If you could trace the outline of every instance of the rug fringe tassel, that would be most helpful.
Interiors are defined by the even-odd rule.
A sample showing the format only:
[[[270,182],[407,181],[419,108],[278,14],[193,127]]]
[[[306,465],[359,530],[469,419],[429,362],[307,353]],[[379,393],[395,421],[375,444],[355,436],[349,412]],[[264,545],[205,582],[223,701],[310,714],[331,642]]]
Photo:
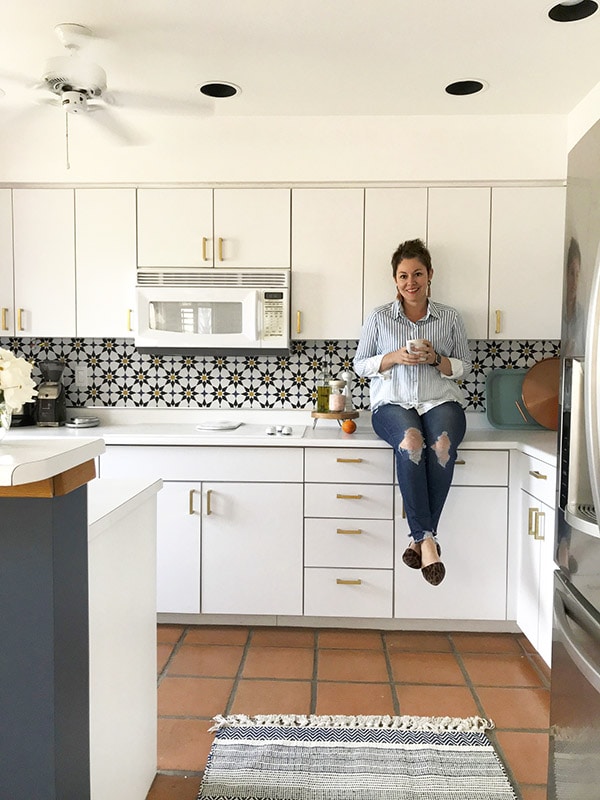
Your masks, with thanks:
[[[337,727],[378,728],[427,731],[484,731],[494,728],[494,721],[478,717],[459,718],[447,717],[391,716],[292,715],[266,715],[250,716],[239,714],[226,716],[218,715],[213,718],[214,724],[208,731],[216,731],[225,727],[269,726],[274,727]]]

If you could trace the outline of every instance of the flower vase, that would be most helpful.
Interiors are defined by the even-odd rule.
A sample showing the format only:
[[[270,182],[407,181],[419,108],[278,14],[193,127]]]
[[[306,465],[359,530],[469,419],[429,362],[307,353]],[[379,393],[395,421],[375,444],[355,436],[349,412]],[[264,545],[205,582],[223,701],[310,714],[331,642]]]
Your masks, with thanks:
[[[0,442],[4,437],[11,426],[12,412],[12,408],[5,403],[0,403]]]

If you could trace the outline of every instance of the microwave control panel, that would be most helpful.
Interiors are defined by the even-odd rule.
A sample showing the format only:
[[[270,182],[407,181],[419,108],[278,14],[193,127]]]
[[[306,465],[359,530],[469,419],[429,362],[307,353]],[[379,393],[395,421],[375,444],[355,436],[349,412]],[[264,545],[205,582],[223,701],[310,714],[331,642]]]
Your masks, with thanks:
[[[263,294],[263,334],[264,338],[273,337],[280,337],[284,335],[284,316],[285,310],[284,293],[280,291],[265,291]]]

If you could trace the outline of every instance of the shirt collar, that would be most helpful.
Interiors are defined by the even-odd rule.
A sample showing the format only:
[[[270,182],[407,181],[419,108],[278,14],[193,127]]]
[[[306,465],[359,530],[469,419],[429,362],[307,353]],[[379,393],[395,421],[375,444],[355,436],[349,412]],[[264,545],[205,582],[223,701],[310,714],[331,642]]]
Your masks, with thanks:
[[[439,319],[440,315],[436,303],[430,300],[428,300],[427,312],[423,318],[425,320],[431,317]],[[394,316],[397,318],[402,318],[407,319],[402,305],[399,299],[395,299],[393,307],[394,309]]]

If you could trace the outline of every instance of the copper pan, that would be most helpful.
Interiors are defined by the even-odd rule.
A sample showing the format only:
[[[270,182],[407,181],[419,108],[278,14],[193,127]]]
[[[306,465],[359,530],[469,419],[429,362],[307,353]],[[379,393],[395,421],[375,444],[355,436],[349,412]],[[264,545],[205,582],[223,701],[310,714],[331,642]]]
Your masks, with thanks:
[[[523,380],[522,387],[522,401],[530,416],[537,422],[544,427],[554,431],[558,430],[559,412],[559,398],[560,362],[559,358],[548,358],[537,363],[528,371]]]

